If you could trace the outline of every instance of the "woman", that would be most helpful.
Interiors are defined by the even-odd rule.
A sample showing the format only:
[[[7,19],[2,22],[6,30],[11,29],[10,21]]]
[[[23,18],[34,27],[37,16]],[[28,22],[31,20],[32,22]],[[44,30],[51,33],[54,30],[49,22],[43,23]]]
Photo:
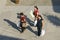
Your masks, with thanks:
[[[38,15],[37,20],[37,26],[36,24],[38,32],[38,36],[42,35],[41,34],[42,29],[43,25],[43,19],[41,15]]]
[[[22,30],[21,32],[23,32],[25,28],[23,25],[24,23],[26,26],[26,18],[24,14],[22,13],[24,12],[20,13],[20,26]]]
[[[34,6],[34,10],[33,14],[35,17],[34,22],[34,26],[36,26],[37,20],[37,18],[39,14],[38,7],[36,6]]]

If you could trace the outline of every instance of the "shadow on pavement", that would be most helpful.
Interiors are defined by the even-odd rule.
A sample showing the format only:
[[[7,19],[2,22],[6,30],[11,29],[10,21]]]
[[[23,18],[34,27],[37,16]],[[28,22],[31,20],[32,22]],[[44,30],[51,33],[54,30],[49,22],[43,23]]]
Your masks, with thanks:
[[[17,18],[20,19],[20,13],[17,13]]]
[[[52,0],[52,4],[54,12],[60,13],[60,0]]]
[[[11,26],[21,32],[15,23],[7,19],[4,19],[4,21],[6,21],[9,25],[10,26]]]
[[[33,31],[33,29],[29,26],[28,25],[27,29],[36,35],[37,35],[37,31]]]
[[[26,39],[16,38],[7,36],[1,35],[0,36],[0,40],[24,40]]]
[[[27,17],[26,18],[26,19],[28,23],[30,26],[34,26],[34,22]]]
[[[55,16],[53,16],[49,15],[48,17],[47,15],[48,20],[50,20],[50,22],[57,26],[60,26],[60,19]]]

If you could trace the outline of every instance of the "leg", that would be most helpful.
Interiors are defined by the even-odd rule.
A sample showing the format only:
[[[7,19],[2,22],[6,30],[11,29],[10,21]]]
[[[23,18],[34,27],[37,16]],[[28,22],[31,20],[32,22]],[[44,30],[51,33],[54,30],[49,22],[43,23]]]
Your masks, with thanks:
[[[22,23],[23,25],[22,21],[20,24],[21,30],[22,33],[23,31]]]
[[[38,27],[38,36],[40,36],[41,32],[41,31]]]
[[[26,27],[23,27],[23,23],[21,23],[21,29],[23,33]]]
[[[42,27],[41,29],[41,27],[39,28],[40,27],[37,28],[38,32],[38,36],[42,35],[41,34]]]

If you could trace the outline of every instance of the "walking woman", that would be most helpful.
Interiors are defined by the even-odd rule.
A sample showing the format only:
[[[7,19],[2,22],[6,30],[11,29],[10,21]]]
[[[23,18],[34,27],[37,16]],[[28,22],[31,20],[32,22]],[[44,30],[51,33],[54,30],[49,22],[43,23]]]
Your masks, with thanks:
[[[20,26],[22,31],[20,32],[24,32],[24,31],[26,27],[25,28],[26,24],[26,18],[24,14],[23,13],[22,11],[20,14]]]
[[[37,23],[36,27],[37,25],[38,36],[42,35],[41,34],[42,29],[43,25],[43,21],[44,21],[41,15],[38,15],[37,19]]]

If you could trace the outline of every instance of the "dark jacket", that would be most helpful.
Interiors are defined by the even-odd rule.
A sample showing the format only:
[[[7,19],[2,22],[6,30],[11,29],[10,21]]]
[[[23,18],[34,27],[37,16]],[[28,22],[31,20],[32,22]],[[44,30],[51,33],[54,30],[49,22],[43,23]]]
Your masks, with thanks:
[[[35,25],[39,28],[42,27],[42,19],[43,21],[42,16],[40,20],[37,20],[37,25]]]

